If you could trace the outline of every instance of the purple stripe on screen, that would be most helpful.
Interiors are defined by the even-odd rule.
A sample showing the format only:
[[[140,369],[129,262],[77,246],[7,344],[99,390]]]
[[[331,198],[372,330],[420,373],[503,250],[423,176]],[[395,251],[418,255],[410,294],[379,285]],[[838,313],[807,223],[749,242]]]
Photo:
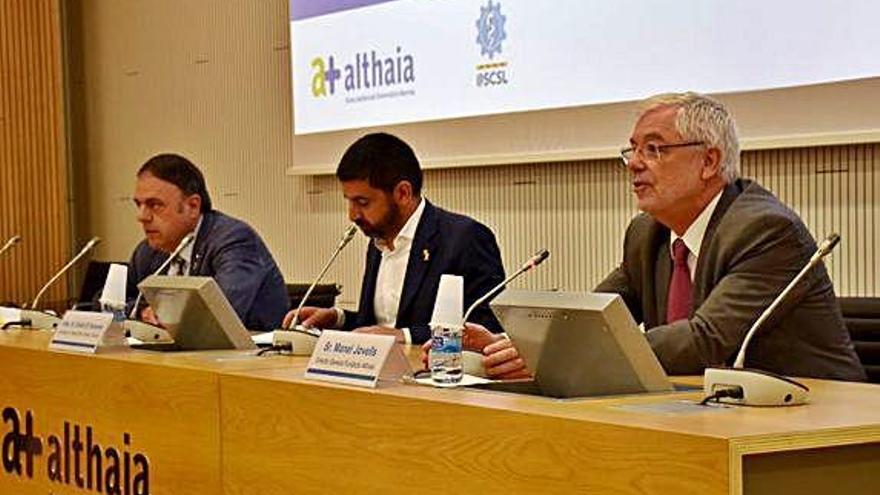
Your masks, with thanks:
[[[388,2],[393,0],[290,0],[290,15],[291,21],[296,21],[342,11],[354,9]]]

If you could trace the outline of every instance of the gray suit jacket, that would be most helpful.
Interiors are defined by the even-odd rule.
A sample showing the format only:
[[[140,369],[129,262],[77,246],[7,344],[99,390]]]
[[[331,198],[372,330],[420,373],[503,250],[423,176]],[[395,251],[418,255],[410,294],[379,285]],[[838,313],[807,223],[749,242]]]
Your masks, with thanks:
[[[599,292],[620,293],[637,321],[645,322],[647,340],[669,374],[698,374],[706,367],[731,364],[749,328],[807,262],[816,249],[814,240],[799,217],[758,184],[741,178],[726,187],[707,227],[694,273],[693,304],[689,319],[671,323],[664,322],[672,264],[669,249],[669,230],[646,214],[639,215],[630,224],[625,237],[623,262],[595,289]],[[865,376],[843,323],[832,285],[824,266],[820,264],[807,275],[753,338],[746,355],[746,366],[794,376],[864,381]]]
[[[193,249],[189,274],[195,276],[209,276],[215,279],[246,328],[254,330],[269,330],[280,327],[281,322],[290,304],[283,278],[271,254],[256,232],[244,222],[215,211],[204,213]],[[130,262],[130,268],[128,296],[133,299],[137,293],[136,284],[154,272],[167,259],[168,254],[150,248],[146,241],[142,241],[135,249]]]

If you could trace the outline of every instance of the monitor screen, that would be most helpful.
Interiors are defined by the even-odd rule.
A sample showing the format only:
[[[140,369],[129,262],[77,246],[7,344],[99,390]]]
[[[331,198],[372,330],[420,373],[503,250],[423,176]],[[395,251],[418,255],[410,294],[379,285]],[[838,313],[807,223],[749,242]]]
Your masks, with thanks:
[[[157,317],[180,350],[243,349],[251,349],[255,348],[250,336],[227,299],[213,278],[207,277],[173,276],[161,276],[155,275],[147,278],[138,285],[148,303],[153,309]]]
[[[541,395],[556,397],[579,397],[669,391],[673,388],[662,367],[620,296],[615,294],[507,290],[490,304],[508,335],[534,374],[534,381]]]

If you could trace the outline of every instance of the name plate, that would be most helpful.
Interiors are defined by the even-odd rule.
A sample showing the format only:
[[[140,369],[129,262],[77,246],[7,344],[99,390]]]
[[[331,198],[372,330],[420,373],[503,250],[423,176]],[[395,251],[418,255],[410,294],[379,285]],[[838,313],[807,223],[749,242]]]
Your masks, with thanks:
[[[64,315],[54,334],[49,346],[50,349],[89,353],[95,353],[99,347],[124,345],[124,338],[118,324],[114,324],[112,313],[103,313],[69,310]]]
[[[375,388],[379,380],[395,380],[412,373],[400,346],[395,344],[395,337],[388,335],[378,335],[326,330],[324,330],[317,342],[305,373],[305,378],[346,384],[371,388]]]

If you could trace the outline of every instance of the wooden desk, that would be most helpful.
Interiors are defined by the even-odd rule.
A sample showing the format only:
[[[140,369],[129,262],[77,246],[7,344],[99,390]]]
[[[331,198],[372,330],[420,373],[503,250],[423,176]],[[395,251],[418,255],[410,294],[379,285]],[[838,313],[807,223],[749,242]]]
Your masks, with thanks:
[[[80,456],[83,489],[77,485],[73,442],[75,429],[79,427],[83,451],[87,450],[87,429],[92,429],[92,442],[103,450],[101,471],[114,462],[107,459],[106,450],[112,448],[119,454],[121,478],[124,482],[124,456],[127,451],[130,458],[130,481],[141,471],[133,458],[139,453],[145,456],[149,477],[150,493],[221,494],[221,455],[219,391],[220,373],[224,371],[288,365],[287,359],[256,358],[247,353],[232,351],[175,354],[128,350],[92,355],[47,351],[50,332],[27,330],[0,331],[0,409],[11,408],[20,420],[22,432],[27,411],[31,412],[34,433],[41,439],[42,453],[34,459],[32,476],[13,474],[0,466],[0,494],[80,494],[97,493],[97,468],[94,472],[90,490],[87,475],[88,461],[84,451]],[[58,438],[62,455],[69,461],[59,481],[49,480],[48,470],[53,449],[49,443],[49,435]],[[4,418],[0,437],[5,440],[12,429],[12,420]],[[106,493],[106,479],[102,476],[102,493]],[[65,423],[68,428],[68,442],[64,441]]]
[[[227,494],[427,492],[433,490],[460,493],[588,493],[649,494],[878,493],[880,482],[880,386],[807,380],[813,392],[813,404],[795,408],[693,407],[678,401],[699,401],[702,393],[696,392],[597,399],[559,400],[464,389],[447,390],[397,384],[373,390],[319,384],[302,379],[302,362],[297,367],[227,373],[221,381],[221,403],[224,485]],[[664,407],[684,411],[663,413]]]
[[[130,351],[93,356],[46,351],[48,335],[39,331],[0,332],[0,406],[13,408],[22,416],[31,410],[35,432],[45,444],[32,479],[0,471],[0,493],[98,493],[64,481],[49,481],[47,475],[47,436],[63,434],[64,425],[91,427],[97,444],[148,457],[151,493],[219,493],[234,494],[423,492],[447,485],[457,493],[631,493],[650,494],[875,493],[880,483],[880,386],[807,380],[813,391],[812,405],[782,409],[688,407],[675,401],[699,399],[697,392],[596,399],[558,400],[473,390],[442,390],[412,385],[386,384],[375,391],[302,380],[306,358],[258,358],[236,351],[169,354]],[[8,434],[12,425],[5,420],[0,436]],[[123,434],[129,433],[130,445],[125,447]]]

